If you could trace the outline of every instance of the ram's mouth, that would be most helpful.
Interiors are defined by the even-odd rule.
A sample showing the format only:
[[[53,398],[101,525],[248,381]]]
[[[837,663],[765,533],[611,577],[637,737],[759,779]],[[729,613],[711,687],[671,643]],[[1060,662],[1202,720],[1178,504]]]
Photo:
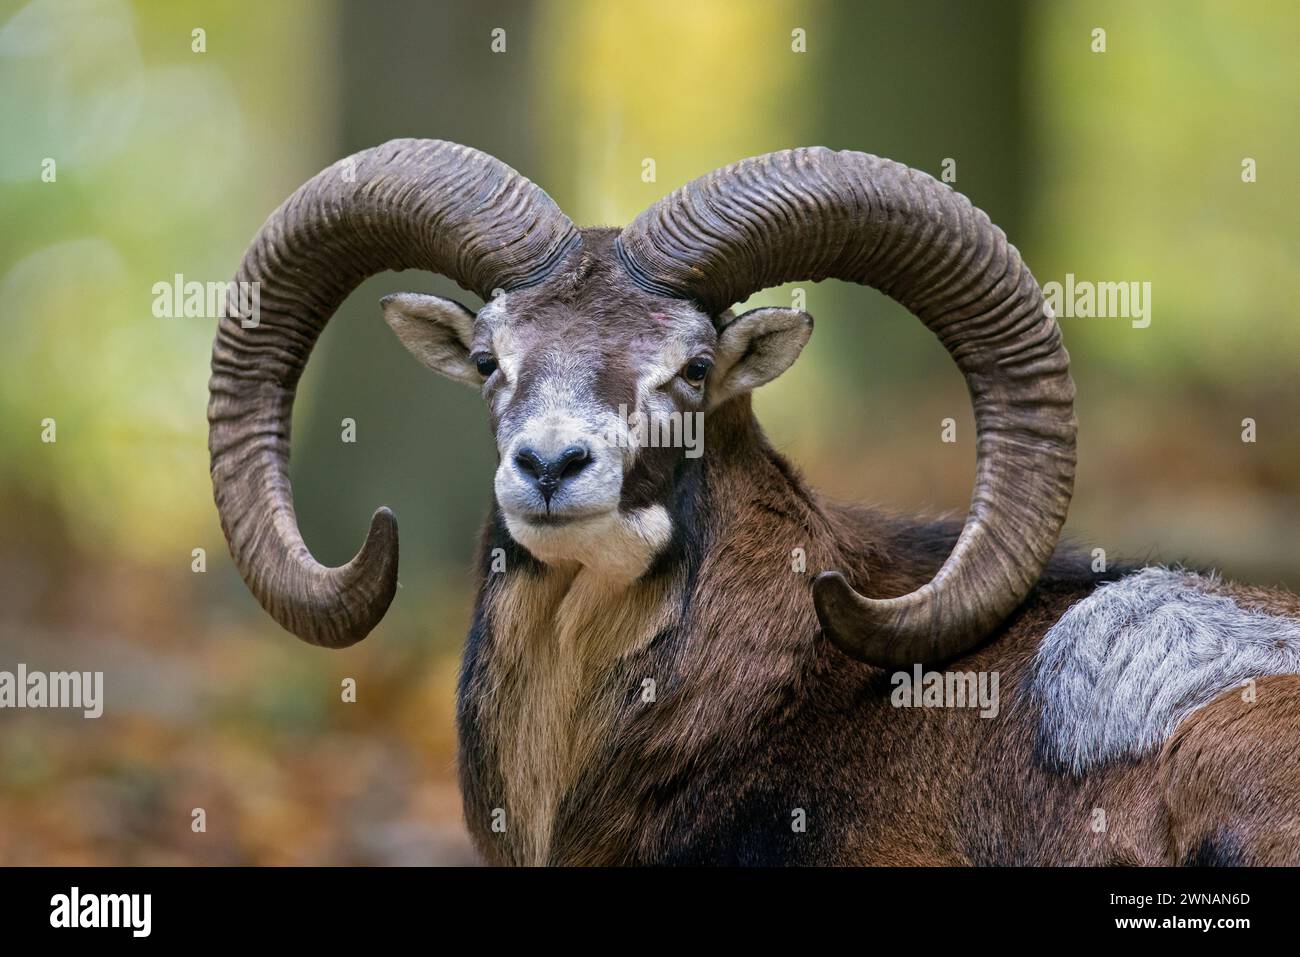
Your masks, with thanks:
[[[582,516],[550,513],[521,516],[524,522],[534,526],[546,528],[562,527],[574,524],[582,520]]]
[[[530,526],[541,529],[548,528],[563,528],[576,525],[606,516],[610,510],[606,509],[554,509],[545,511],[515,512],[512,517]]]

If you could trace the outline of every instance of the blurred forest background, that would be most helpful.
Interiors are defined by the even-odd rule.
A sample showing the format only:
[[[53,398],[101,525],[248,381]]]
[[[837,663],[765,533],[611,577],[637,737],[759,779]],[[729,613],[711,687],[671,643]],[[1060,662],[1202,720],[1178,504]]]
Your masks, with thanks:
[[[1298,6],[1288,2],[814,2],[693,0],[456,2],[3,0],[0,16],[0,668],[104,670],[106,707],[98,721],[65,712],[0,711],[0,863],[471,863],[454,775],[453,689],[472,596],[467,559],[490,493],[494,451],[478,396],[421,370],[379,319],[378,298],[403,289],[474,298],[427,274],[381,275],[354,294],[325,333],[299,392],[292,469],[305,540],[329,564],[351,557],[375,505],[392,505],[402,526],[402,589],[380,629],[356,648],[330,653],[302,646],[263,614],[236,575],[218,526],[207,473],[205,403],[213,320],[154,318],[154,282],[231,278],[250,237],[285,195],[336,158],[396,136],[460,140],[499,157],[542,185],[579,224],[621,224],[683,181],[745,156],[806,143],[869,150],[938,175],[955,159],[956,185],[1008,232],[1041,281],[1150,281],[1151,325],[1140,330],[1124,319],[1062,318],[1079,389],[1080,465],[1070,533],[1117,556],[1216,564],[1226,575],[1300,588],[1300,286]],[[829,494],[897,507],[965,511],[974,469],[972,420],[961,379],[936,341],[899,307],[870,290],[830,283],[805,286],[818,329],[799,364],[757,399],[770,436]],[[339,441],[343,417],[357,420],[357,444]],[[939,441],[944,417],[957,419],[958,442]],[[191,832],[191,810],[206,809],[207,832]],[[339,700],[347,677],[358,680],[357,703]],[[57,421],[57,443],[41,442],[43,419]],[[491,52],[492,29],[506,30],[506,52]],[[656,160],[657,182],[642,182],[642,159]],[[1245,417],[1257,421],[1258,441],[1241,441]],[[1244,159],[1256,160],[1258,182],[1242,182]],[[206,549],[206,572],[192,572],[193,549]],[[806,53],[791,51],[794,29],[806,30]],[[789,305],[789,288],[754,300]],[[1106,52],[1093,52],[1095,27],[1106,30]],[[57,161],[55,182],[41,180],[46,158]]]

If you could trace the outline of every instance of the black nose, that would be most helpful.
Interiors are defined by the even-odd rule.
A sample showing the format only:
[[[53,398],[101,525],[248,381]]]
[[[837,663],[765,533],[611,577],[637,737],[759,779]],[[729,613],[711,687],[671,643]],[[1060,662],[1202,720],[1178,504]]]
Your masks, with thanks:
[[[521,448],[514,457],[516,467],[542,495],[547,504],[564,483],[584,470],[591,461],[590,451],[584,446],[574,444],[567,447],[554,457],[547,459],[529,447]]]

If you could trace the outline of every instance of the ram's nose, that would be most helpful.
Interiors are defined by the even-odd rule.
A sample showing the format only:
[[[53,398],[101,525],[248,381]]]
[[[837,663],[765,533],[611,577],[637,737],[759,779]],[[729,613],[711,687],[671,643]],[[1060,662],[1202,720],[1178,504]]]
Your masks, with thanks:
[[[591,452],[585,445],[571,444],[552,456],[544,456],[529,446],[518,450],[514,457],[515,467],[526,480],[539,491],[548,504],[557,491],[566,483],[582,472],[591,462]]]

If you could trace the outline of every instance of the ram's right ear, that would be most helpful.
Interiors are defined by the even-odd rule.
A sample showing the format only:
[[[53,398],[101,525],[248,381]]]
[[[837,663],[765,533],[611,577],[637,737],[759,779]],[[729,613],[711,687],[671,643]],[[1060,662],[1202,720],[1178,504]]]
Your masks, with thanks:
[[[427,367],[452,379],[478,387],[484,380],[469,357],[475,314],[465,306],[453,300],[424,294],[401,293],[384,297],[381,301],[384,318],[410,353]]]

